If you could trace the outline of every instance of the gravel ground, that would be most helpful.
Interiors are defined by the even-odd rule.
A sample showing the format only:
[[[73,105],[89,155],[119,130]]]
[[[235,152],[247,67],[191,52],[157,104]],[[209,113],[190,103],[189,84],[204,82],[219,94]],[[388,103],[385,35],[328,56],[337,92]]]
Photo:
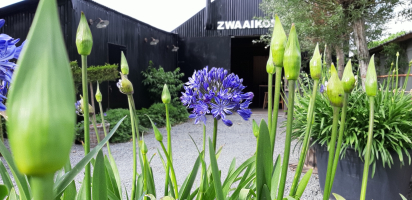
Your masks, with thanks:
[[[263,111],[258,111],[254,113],[249,121],[245,121],[240,117],[236,115],[228,116],[233,123],[233,127],[228,127],[219,121],[218,128],[217,147],[224,146],[218,161],[219,168],[222,172],[222,179],[227,176],[227,171],[234,157],[236,160],[236,167],[253,155],[256,150],[256,140],[252,132],[252,118],[258,122],[262,119],[267,120],[267,114]],[[202,125],[193,125],[193,119],[189,121],[172,127],[172,141],[173,159],[178,185],[181,185],[186,177],[190,172],[198,154],[196,147],[188,135],[191,135],[199,148],[202,146]],[[110,144],[112,153],[118,167],[122,184],[130,195],[132,176],[132,141],[127,143]],[[155,180],[157,196],[161,197],[164,190],[164,181],[165,173],[159,156],[155,155],[151,163]],[[322,199],[317,175],[313,175],[301,199],[308,200]],[[157,149],[161,149],[160,144],[156,141],[153,133],[144,134],[144,138],[148,148],[148,158],[157,153]],[[274,159],[280,154],[283,155],[285,136],[285,128],[278,128],[277,132]],[[84,156],[83,146],[75,144],[72,148],[70,157],[72,166],[78,163]],[[207,138],[212,138],[213,124],[213,120],[211,116],[207,116]],[[288,194],[291,183],[293,179],[294,173],[289,168],[285,194]],[[79,189],[84,176],[84,170],[75,178],[76,185]],[[298,151],[292,152],[289,163],[293,163],[298,161]],[[278,127],[285,119],[283,113],[279,113],[279,118]],[[166,128],[159,128],[164,136],[164,141],[166,141]],[[199,178],[196,178],[195,186],[199,186]],[[106,155],[108,149],[104,146],[103,150]],[[138,172],[141,172],[139,164],[138,165]],[[205,162],[209,162],[208,155]],[[295,143],[292,142],[292,149]],[[6,147],[9,142],[6,141]]]

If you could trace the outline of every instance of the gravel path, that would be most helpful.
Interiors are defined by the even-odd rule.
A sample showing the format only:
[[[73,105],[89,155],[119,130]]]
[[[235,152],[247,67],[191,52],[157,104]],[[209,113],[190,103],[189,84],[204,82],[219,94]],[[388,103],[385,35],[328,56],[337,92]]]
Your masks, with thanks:
[[[241,117],[236,115],[228,116],[233,123],[233,127],[227,127],[220,120],[218,126],[217,147],[223,146],[222,152],[218,160],[218,164],[219,168],[222,172],[222,179],[226,177],[228,170],[233,158],[236,158],[236,166],[238,166],[253,155],[256,150],[256,139],[252,132],[252,119],[260,123],[261,119],[267,120],[267,115],[264,111],[253,114],[249,121],[244,121]],[[188,122],[174,126],[171,133],[172,143],[173,159],[178,185],[181,185],[186,177],[191,171],[198,154],[196,147],[189,136],[190,134],[199,148],[202,148],[203,132],[202,125],[194,125],[191,119]],[[132,178],[132,141],[125,143],[111,144],[111,150],[119,170],[121,181],[130,194]],[[165,171],[159,156],[155,155],[151,163],[155,181],[157,196],[161,197],[164,191],[164,185]],[[313,175],[302,197],[309,200],[322,199],[317,175]],[[148,158],[157,153],[157,149],[161,149],[161,147],[155,139],[153,132],[143,135],[148,148]],[[285,136],[285,128],[278,128],[275,148],[275,159],[279,154],[283,155]],[[84,154],[82,145],[74,145],[70,156],[72,165],[74,165],[83,158]],[[213,124],[213,120],[212,116],[207,116],[207,138],[212,138]],[[289,168],[285,194],[288,194],[289,188],[293,179],[294,173]],[[291,153],[290,162],[298,162],[298,151]],[[76,186],[80,187],[84,172],[81,172],[76,178]],[[166,128],[159,128],[160,132],[164,135],[164,141],[166,144],[167,138]],[[278,127],[285,120],[283,112],[279,116]],[[206,162],[209,163],[208,151],[206,151]],[[195,181],[195,186],[199,186],[199,177]],[[106,147],[103,147],[104,153],[108,153]],[[138,172],[141,172],[140,166],[138,163]],[[293,149],[294,142],[291,143]]]
[[[226,177],[228,170],[233,158],[236,158],[236,166],[238,166],[253,155],[256,150],[256,139],[252,132],[252,119],[255,119],[259,124],[262,118],[267,120],[267,112],[259,111],[254,113],[249,121],[245,121],[238,115],[227,116],[233,123],[233,127],[227,127],[219,120],[218,127],[217,147],[224,146],[218,161],[219,168],[222,172],[222,179]],[[181,185],[186,177],[190,172],[198,154],[196,147],[189,136],[190,134],[200,149],[202,146],[202,125],[193,125],[193,119],[189,121],[172,127],[172,141],[173,159],[178,185]],[[132,141],[126,143],[110,144],[112,153],[118,167],[122,184],[129,194],[131,190],[132,174]],[[155,180],[157,196],[161,197],[164,191],[164,182],[165,172],[161,161],[158,155],[155,155],[151,163]],[[308,200],[313,200],[322,199],[317,175],[312,175],[307,187],[301,199]],[[277,132],[274,159],[280,154],[283,156],[285,136],[285,128],[280,128],[280,124],[285,120],[283,113],[280,112]],[[153,133],[144,134],[144,138],[148,148],[148,158],[157,153],[157,149],[161,149],[160,144],[156,141]],[[72,148],[70,157],[72,166],[78,163],[84,156],[83,146],[75,144]],[[207,138],[212,138],[213,124],[213,118],[207,115]],[[293,179],[294,173],[289,168],[285,194],[288,194],[291,183]],[[290,157],[290,163],[298,162],[298,151],[293,152],[293,147],[296,142],[292,142],[292,153]],[[78,190],[84,177],[84,169],[75,179]],[[166,128],[159,128],[160,132],[164,135],[164,142],[167,139]],[[197,178],[195,184],[196,188],[199,184],[199,178]],[[106,155],[108,150],[105,146],[103,150]],[[209,157],[206,155],[206,162],[209,163]],[[138,163],[138,172],[142,171]],[[7,140],[5,145],[8,146]]]

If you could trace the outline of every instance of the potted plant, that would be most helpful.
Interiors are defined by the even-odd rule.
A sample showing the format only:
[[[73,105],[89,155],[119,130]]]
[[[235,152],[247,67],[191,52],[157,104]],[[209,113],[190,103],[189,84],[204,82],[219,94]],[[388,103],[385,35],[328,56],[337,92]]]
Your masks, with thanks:
[[[370,169],[366,199],[401,199],[400,194],[406,195],[409,190],[409,183],[412,172],[410,152],[412,147],[412,117],[410,113],[412,109],[412,98],[410,94],[404,92],[407,80],[401,89],[397,89],[397,79],[390,78],[381,84],[375,99],[375,115]],[[364,164],[363,160],[367,142],[369,107],[369,99],[359,84],[349,96],[343,140],[339,163],[337,167],[332,193],[337,193],[349,200],[354,199],[359,199],[361,187]],[[319,92],[316,96],[316,110],[311,132],[312,144],[316,151],[317,164],[321,189],[324,189],[328,160],[328,146],[331,138],[332,120],[332,108],[325,93]],[[305,131],[309,101],[309,95],[297,95],[297,106],[295,106],[295,118],[293,138],[302,141],[303,135]],[[309,79],[301,79],[303,94],[307,93],[312,84]]]

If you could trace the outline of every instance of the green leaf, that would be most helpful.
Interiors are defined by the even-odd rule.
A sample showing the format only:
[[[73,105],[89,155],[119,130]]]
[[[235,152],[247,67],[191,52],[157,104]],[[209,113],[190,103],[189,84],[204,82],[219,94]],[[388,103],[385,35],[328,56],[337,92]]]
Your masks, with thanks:
[[[247,200],[248,194],[249,196],[250,189],[242,189],[239,194],[239,200]]]
[[[143,174],[140,174],[137,179],[136,186],[136,194],[135,196],[137,200],[139,196],[140,198],[143,194],[144,196],[143,185]]]
[[[184,191],[179,195],[180,199],[184,199],[188,198],[189,195],[196,177],[200,164],[201,158],[201,154],[199,154],[198,158],[197,158],[190,174],[187,180],[188,180],[184,188],[183,187],[179,190]]]
[[[13,189],[13,184],[7,170],[6,169],[2,162],[0,160],[0,173],[3,183],[7,188],[7,191],[11,191],[12,187]]]
[[[299,183],[297,188],[296,195],[295,197],[299,199],[300,199],[310,179],[313,171],[313,168],[309,170],[303,177]]]
[[[210,163],[212,171],[214,186],[214,187],[216,194],[216,199],[219,200],[224,200],[223,192],[221,183],[220,174],[217,163],[217,159],[216,158],[215,153],[211,139],[209,137],[209,143]]]
[[[276,198],[276,196],[278,188],[281,172],[281,163],[280,156],[279,154],[275,162],[274,167],[274,171],[272,176],[271,185],[271,198],[274,199]]]
[[[331,193],[335,196],[336,200],[344,200],[346,199],[341,196],[335,193]]]
[[[172,197],[166,196],[161,198],[159,199],[161,200],[176,200]]]
[[[403,200],[407,200],[407,198],[405,198],[401,193],[400,195],[402,199]]]
[[[0,139],[0,155],[1,153],[9,166],[20,193],[20,196],[21,200],[29,200],[31,199],[31,195],[29,191],[29,187],[25,177],[24,175],[20,174],[20,172],[18,171],[10,152],[7,149],[2,141]]]
[[[247,160],[238,167],[232,174],[227,177],[223,184],[223,192],[224,196],[227,196],[229,192],[230,188],[231,185],[233,184],[235,180],[239,175],[242,171],[251,165],[253,165],[256,160],[256,158],[257,157],[253,156]]]
[[[263,186],[263,191],[261,199],[264,200],[271,200],[270,192],[267,185],[265,183]]]
[[[62,200],[75,200],[76,198],[77,191],[76,190],[76,186],[74,181],[73,180],[65,190],[63,194],[63,196]],[[64,167],[64,172],[66,173],[70,171],[71,169],[70,158]]]
[[[106,172],[106,184],[109,191],[113,192],[113,194],[119,198],[121,198],[121,197],[118,190],[116,189],[118,188],[114,173],[112,168],[108,157],[106,155],[104,159],[104,160]],[[109,196],[109,193],[108,194]]]
[[[0,184],[0,200],[2,200],[9,194],[9,190],[8,190],[7,186]]]
[[[110,163],[113,174],[116,181],[117,190],[116,195],[118,194],[119,196],[117,197],[121,198],[122,196],[122,191],[120,177],[118,169],[114,159],[112,155],[110,153],[109,155]]]
[[[17,194],[16,193],[15,189],[13,187],[11,191],[10,192],[10,196],[9,194],[8,200],[19,200],[19,198]]]
[[[108,199],[107,194],[106,178],[105,173],[105,167],[103,153],[101,149],[97,154],[96,161],[93,173],[92,196],[93,199]]]
[[[265,121],[262,119],[261,121],[258,140],[256,158],[256,175],[257,199],[259,200],[262,198],[263,186],[266,184],[268,188],[269,187],[271,186],[272,169],[273,159],[270,141],[269,130],[267,125]]]
[[[71,171],[64,175],[64,177],[61,182],[55,184],[54,188],[53,188],[55,196],[55,198],[58,198],[66,188],[74,179],[81,171],[90,161],[93,157],[97,155],[100,150],[105,144],[113,135],[116,131],[119,126],[126,117],[126,116],[119,121],[105,138],[88,154],[74,167]],[[1,149],[1,144],[0,146],[0,151]]]
[[[76,200],[83,200],[87,199],[86,196],[86,182],[84,178],[80,189],[78,193],[77,192]]]
[[[156,197],[155,196],[151,194],[148,194],[144,196],[151,198],[149,199],[151,200],[156,200]]]

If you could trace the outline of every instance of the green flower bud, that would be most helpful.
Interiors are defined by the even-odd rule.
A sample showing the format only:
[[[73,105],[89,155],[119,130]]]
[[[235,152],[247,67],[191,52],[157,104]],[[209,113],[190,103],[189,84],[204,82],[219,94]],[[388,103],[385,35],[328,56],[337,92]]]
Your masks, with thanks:
[[[332,62],[331,69],[331,77],[328,82],[327,89],[327,94],[328,98],[330,101],[331,105],[337,107],[341,107],[343,106],[344,92],[343,84],[342,84],[341,80],[339,80],[338,74],[333,63]]]
[[[137,143],[139,143],[140,150],[142,154],[147,154],[148,150],[147,146],[144,141],[145,140],[141,140]]]
[[[7,127],[10,145],[15,163],[20,172],[29,176],[42,176],[53,173],[60,169],[67,163],[74,138],[75,114],[75,101],[73,80],[61,28],[56,1],[40,1],[22,53],[18,62],[18,67],[15,72],[7,103],[8,113]]]
[[[80,107],[82,111],[83,113],[85,109],[84,110],[84,105],[83,101],[84,103],[82,95],[80,95],[80,99],[81,97],[80,102]],[[94,114],[94,110],[92,106],[89,104],[88,103],[89,110],[89,114]]]
[[[121,78],[117,84],[118,88],[119,86],[120,92],[121,92],[125,94],[133,94],[133,92],[134,92],[132,83],[127,78],[127,77],[120,72]]]
[[[270,50],[269,57],[268,61],[267,62],[266,69],[268,74],[274,74],[275,72],[275,68],[272,57],[272,50]]]
[[[275,16],[275,20],[270,47],[270,48],[273,64],[276,67],[283,67],[283,62],[285,49],[286,47],[287,37],[279,18],[276,14]]]
[[[409,63],[409,67],[411,67],[412,65],[412,59]]]
[[[345,93],[349,93],[354,89],[356,80],[352,70],[351,60],[349,60],[344,70],[342,77],[342,79],[344,90]]]
[[[102,103],[102,93],[100,91],[99,86],[99,82],[97,82],[97,90],[95,95],[96,101],[100,103],[101,101]]]
[[[366,75],[365,86],[366,94],[369,96],[376,96],[377,92],[377,78],[374,61],[374,56],[373,54],[370,60]]]
[[[399,57],[399,52],[398,53],[397,51],[396,56]]]
[[[164,85],[161,97],[163,103],[166,104],[170,103],[171,101],[171,96],[169,91],[168,88],[167,84],[164,84]]]
[[[285,75],[287,80],[297,80],[297,79],[299,75],[301,63],[301,56],[300,47],[296,31],[295,25],[293,23],[292,25],[284,55],[283,64],[285,71]]]
[[[122,50],[121,55],[121,71],[124,75],[128,75],[129,73],[129,68],[127,60]]]
[[[77,31],[76,38],[76,44],[78,52],[81,55],[87,56],[90,55],[92,48],[93,44],[93,40],[92,36],[91,31],[86,18],[83,12],[81,12],[81,16]]]
[[[312,79],[319,80],[321,76],[322,64],[322,59],[319,50],[318,44],[317,44],[312,58],[310,62],[310,71]]]

